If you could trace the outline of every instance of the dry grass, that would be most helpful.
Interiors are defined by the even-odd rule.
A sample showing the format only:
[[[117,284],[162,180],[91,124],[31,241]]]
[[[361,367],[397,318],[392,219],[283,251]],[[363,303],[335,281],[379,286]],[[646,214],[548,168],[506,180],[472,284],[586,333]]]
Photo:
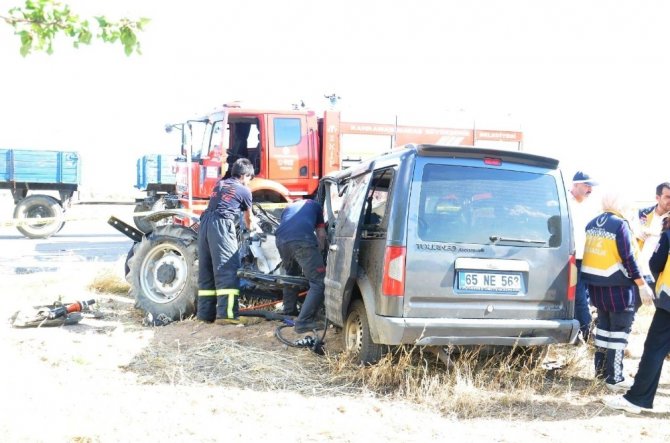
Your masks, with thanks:
[[[148,384],[163,383],[174,385],[193,385],[198,384],[221,385],[259,390],[286,390],[307,395],[336,394],[343,395],[361,392],[358,388],[348,381],[345,374],[330,374],[324,371],[324,361],[306,352],[293,353],[284,351],[280,348],[276,351],[260,349],[240,344],[228,339],[218,338],[189,346],[182,346],[180,342],[169,344],[160,343],[153,346],[131,362],[127,368],[138,374],[140,381]]]
[[[485,348],[464,349],[452,356],[450,363],[446,366],[434,355],[418,348],[408,348],[397,351],[395,355],[388,355],[377,365],[361,369],[342,362],[341,355],[330,361],[330,369],[335,373],[346,374],[345,378],[358,381],[367,391],[395,399],[405,399],[439,412],[444,415],[465,418],[485,417],[534,419],[547,418],[554,415],[559,404],[558,400],[567,396],[581,396],[590,393],[602,393],[602,385],[582,378],[584,359],[575,353],[576,347],[556,347],[554,356],[562,360],[559,370],[554,366],[543,366],[536,355],[522,353],[518,348],[492,354]],[[538,403],[552,406],[538,408]]]
[[[119,294],[128,294],[130,288],[129,284],[110,269],[106,269],[99,272],[91,282],[87,285],[87,289],[96,293]]]
[[[463,419],[487,418],[525,420],[551,420],[561,417],[587,418],[603,410],[597,401],[608,392],[592,375],[593,349],[589,346],[556,345],[550,347],[547,356],[524,353],[520,348],[494,353],[488,348],[453,349],[447,365],[429,350],[413,347],[403,347],[388,355],[377,365],[362,368],[331,344],[342,338],[330,333],[326,336],[328,353],[320,358],[308,350],[288,348],[267,335],[263,346],[245,332],[235,338],[217,336],[200,339],[183,332],[163,340],[156,340],[123,369],[136,374],[140,383],[153,384],[222,386],[254,389],[258,391],[284,391],[309,396],[359,396],[405,401],[448,417]],[[109,273],[100,273],[89,287],[98,292],[127,293],[127,283]],[[645,334],[654,309],[645,307],[637,315],[633,334]],[[191,327],[186,319],[181,325]]]
[[[543,366],[536,356],[524,354],[518,350],[490,355],[483,349],[460,350],[447,366],[434,354],[418,348],[401,348],[374,366],[358,367],[347,354],[330,353],[323,359],[304,349],[295,352],[279,347],[275,350],[265,350],[220,337],[188,345],[180,343],[156,343],[131,362],[126,369],[138,374],[141,383],[152,384],[231,386],[264,391],[281,390],[312,396],[365,396],[407,401],[449,417],[468,418],[486,417],[524,419],[548,419],[568,413],[574,416],[589,416],[587,404],[605,393],[602,384],[595,382],[589,374],[592,354],[586,347],[554,346],[547,361],[560,361],[557,365]]]

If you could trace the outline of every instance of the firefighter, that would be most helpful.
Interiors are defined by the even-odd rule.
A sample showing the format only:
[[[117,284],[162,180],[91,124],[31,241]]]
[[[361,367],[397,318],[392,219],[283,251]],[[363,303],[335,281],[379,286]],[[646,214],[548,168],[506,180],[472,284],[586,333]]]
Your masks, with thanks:
[[[254,218],[252,214],[252,196],[248,185],[254,176],[254,169],[248,159],[240,158],[232,165],[230,178],[221,178],[214,187],[206,210],[201,216],[198,240],[199,274],[198,282],[197,319],[204,322],[222,324],[245,324],[246,317],[239,318],[239,279],[236,272],[241,267],[236,230],[236,218],[242,210],[245,224],[251,231],[254,227]]]
[[[326,233],[322,207],[318,202],[308,199],[296,201],[287,206],[282,213],[280,224],[276,232],[276,243],[284,268],[289,275],[298,275],[303,274],[309,281],[309,288],[304,302],[294,326],[296,333],[305,333],[323,327],[317,321],[317,314],[324,302],[324,287],[325,267],[322,254],[325,247]],[[284,288],[283,293],[284,315],[297,315],[297,291],[292,288]]]

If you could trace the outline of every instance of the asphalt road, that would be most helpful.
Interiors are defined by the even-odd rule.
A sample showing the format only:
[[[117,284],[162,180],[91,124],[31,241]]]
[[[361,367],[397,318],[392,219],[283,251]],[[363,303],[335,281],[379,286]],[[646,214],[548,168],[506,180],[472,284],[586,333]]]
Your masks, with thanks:
[[[125,205],[76,205],[66,212],[67,221],[61,231],[47,239],[30,239],[23,236],[14,226],[0,226],[0,275],[13,274],[23,274],[39,272],[57,272],[61,267],[76,266],[81,263],[112,263],[123,259],[132,245],[131,240],[106,223],[111,214],[131,224],[134,207]],[[2,210],[2,221],[7,221],[7,211]]]

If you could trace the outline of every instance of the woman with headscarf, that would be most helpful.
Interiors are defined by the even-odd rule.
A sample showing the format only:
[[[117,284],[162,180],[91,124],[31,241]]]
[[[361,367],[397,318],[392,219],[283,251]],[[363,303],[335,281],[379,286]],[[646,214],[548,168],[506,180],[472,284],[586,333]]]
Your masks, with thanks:
[[[653,301],[653,291],[642,277],[637,259],[638,249],[627,216],[631,208],[627,199],[620,193],[610,189],[603,192],[602,199],[603,212],[587,224],[585,249],[582,267],[582,274],[588,287],[591,304],[597,308],[597,320],[593,335],[593,341],[596,348],[594,359],[596,377],[604,379],[607,387],[615,391],[625,391],[631,386],[631,382],[625,378],[623,371],[623,359],[636,310],[639,306],[640,296],[645,303]]]

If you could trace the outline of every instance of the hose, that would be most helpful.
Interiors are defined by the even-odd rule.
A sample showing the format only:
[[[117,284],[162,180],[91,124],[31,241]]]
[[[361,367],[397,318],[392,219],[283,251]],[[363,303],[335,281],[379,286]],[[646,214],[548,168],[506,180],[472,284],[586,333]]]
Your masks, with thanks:
[[[267,319],[265,320],[289,321],[291,322],[291,326],[293,326],[293,321],[291,316],[286,315],[275,312],[268,311],[262,310],[239,310],[239,316],[260,317]]]
[[[284,323],[275,329],[275,337],[282,343],[290,347],[303,348],[309,348],[319,355],[324,355],[324,342],[329,323],[326,318],[324,329],[320,338],[314,329],[316,338],[309,335],[295,341],[291,341],[285,338],[282,334],[282,329],[295,326],[295,322],[292,316],[282,314],[275,312],[257,309],[244,309],[239,311],[239,316],[258,317],[264,318],[269,321],[271,320],[280,321]]]
[[[278,326],[275,330],[275,337],[282,343],[290,347],[302,348],[307,347],[317,354],[320,355],[324,355],[324,342],[329,323],[328,319],[326,319],[323,333],[320,338],[314,329],[314,331],[316,338],[309,335],[294,341],[290,341],[283,336],[281,330],[287,327],[293,327],[294,323],[292,320],[283,325]]]

